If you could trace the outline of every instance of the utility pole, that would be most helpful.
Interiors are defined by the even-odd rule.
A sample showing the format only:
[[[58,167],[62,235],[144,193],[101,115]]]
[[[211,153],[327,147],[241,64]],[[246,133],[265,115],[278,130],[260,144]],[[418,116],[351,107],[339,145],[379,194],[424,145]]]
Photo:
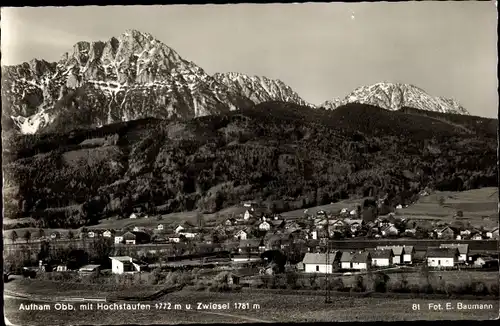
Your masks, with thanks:
[[[325,298],[325,303],[329,303],[333,302],[331,300],[329,286],[329,273],[330,259],[329,254],[330,248],[329,239],[330,241],[329,226],[329,216],[327,212],[326,217],[326,223],[327,221],[326,228],[327,233],[326,235],[327,239],[326,250],[326,270],[325,283],[326,287]]]

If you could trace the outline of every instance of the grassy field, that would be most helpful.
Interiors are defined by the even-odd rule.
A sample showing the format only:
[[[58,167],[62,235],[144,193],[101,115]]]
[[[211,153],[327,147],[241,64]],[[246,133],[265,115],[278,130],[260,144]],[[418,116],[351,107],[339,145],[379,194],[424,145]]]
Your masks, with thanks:
[[[490,187],[460,192],[442,192],[438,191],[428,196],[421,197],[418,201],[411,205],[398,211],[398,214],[411,219],[425,219],[438,220],[450,222],[454,220],[455,213],[460,209],[463,213],[464,217],[459,220],[468,221],[474,226],[494,227],[498,225],[498,188]],[[440,205],[440,198],[444,199],[443,205]]]
[[[128,323],[147,324],[208,323],[280,322],[321,322],[344,321],[394,321],[417,320],[488,320],[498,317],[499,301],[443,300],[415,299],[395,299],[334,297],[331,303],[326,304],[321,296],[272,294],[250,293],[218,293],[182,291],[170,294],[160,301],[180,305],[181,309],[169,310],[156,310],[154,306],[155,302],[151,302],[151,310],[127,311],[120,310],[112,311],[95,310],[88,311],[80,310],[79,304],[74,304],[75,310],[70,312],[60,311],[19,311],[19,303],[31,303],[27,301],[8,298],[5,303],[5,316],[16,325],[90,324],[122,324],[124,320]],[[211,303],[228,303],[230,309],[201,311],[197,309],[197,302],[206,304]],[[468,304],[492,304],[490,309],[457,311],[457,302]],[[453,309],[429,310],[429,303],[440,304],[444,308],[448,302]],[[248,304],[249,309],[236,309],[235,303]],[[186,309],[186,304],[191,304],[191,310]],[[416,309],[419,303],[420,310]]]

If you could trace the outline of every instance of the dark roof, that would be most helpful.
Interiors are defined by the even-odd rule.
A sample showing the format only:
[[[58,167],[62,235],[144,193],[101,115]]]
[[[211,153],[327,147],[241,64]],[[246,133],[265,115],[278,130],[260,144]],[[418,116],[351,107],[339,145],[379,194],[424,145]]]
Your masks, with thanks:
[[[427,257],[436,258],[453,258],[457,256],[458,254],[458,249],[456,248],[428,248],[427,253]]]
[[[442,244],[441,243],[440,248],[457,248],[459,253],[462,254],[468,254],[469,250],[469,245],[467,244],[462,244],[451,243],[447,244]]]
[[[365,262],[371,258],[370,253],[366,251],[362,251],[354,253],[351,260],[352,262],[361,263]]]
[[[384,250],[390,249],[392,250],[394,255],[398,256],[403,255],[405,250],[404,251],[404,246],[377,246],[377,249],[386,249]]]
[[[353,254],[354,253],[350,252],[345,251],[344,253],[343,251],[341,257],[340,262],[351,262]]]
[[[383,258],[389,259],[394,256],[393,251],[390,249],[371,249],[367,251],[369,252],[372,259],[385,259]]]

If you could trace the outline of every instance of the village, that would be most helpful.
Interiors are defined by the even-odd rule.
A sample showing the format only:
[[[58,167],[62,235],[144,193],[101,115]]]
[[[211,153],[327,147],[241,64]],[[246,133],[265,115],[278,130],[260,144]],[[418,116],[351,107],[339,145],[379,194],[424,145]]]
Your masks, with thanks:
[[[31,240],[31,244],[49,243],[52,248],[67,246],[84,250],[98,241],[106,246],[109,259],[107,263],[87,261],[84,266],[76,266],[81,273],[97,272],[102,269],[110,269],[113,274],[133,273],[159,268],[180,268],[234,266],[244,263],[258,265],[258,274],[273,274],[283,272],[284,265],[301,273],[324,273],[362,271],[423,263],[432,268],[450,269],[491,267],[498,265],[498,258],[489,251],[474,250],[472,254],[465,240],[483,241],[499,239],[498,227],[487,230],[457,228],[440,222],[432,230],[424,231],[414,222],[396,213],[402,207],[395,207],[395,213],[390,213],[367,222],[362,218],[360,206],[353,209],[344,208],[336,212],[319,211],[310,215],[305,209],[303,218],[287,219],[278,214],[270,214],[253,202],[243,202],[239,214],[209,222],[198,220],[198,224],[191,222],[169,223],[140,212],[134,212],[128,218],[131,222],[149,220],[155,228],[136,226],[123,229],[83,229],[80,234],[64,238],[57,232]],[[35,266],[24,266],[24,270],[36,271],[40,270],[69,271],[63,260],[46,259]],[[276,262],[276,255],[284,257],[280,266]],[[273,253],[265,261],[262,256],[267,252]],[[420,239],[426,244],[413,244]],[[349,242],[350,246],[338,246]]]

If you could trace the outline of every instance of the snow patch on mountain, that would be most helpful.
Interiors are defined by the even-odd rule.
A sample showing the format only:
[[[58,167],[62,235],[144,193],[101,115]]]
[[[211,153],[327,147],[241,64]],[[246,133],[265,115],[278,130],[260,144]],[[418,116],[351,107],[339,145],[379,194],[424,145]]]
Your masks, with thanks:
[[[320,105],[326,109],[334,109],[342,105],[350,103],[359,103],[373,105],[389,110],[398,110],[404,107],[409,107],[417,109],[444,113],[469,114],[467,110],[454,100],[431,96],[422,89],[413,85],[407,84],[381,82],[372,85],[359,87],[346,96],[344,99],[335,99],[324,103]]]

